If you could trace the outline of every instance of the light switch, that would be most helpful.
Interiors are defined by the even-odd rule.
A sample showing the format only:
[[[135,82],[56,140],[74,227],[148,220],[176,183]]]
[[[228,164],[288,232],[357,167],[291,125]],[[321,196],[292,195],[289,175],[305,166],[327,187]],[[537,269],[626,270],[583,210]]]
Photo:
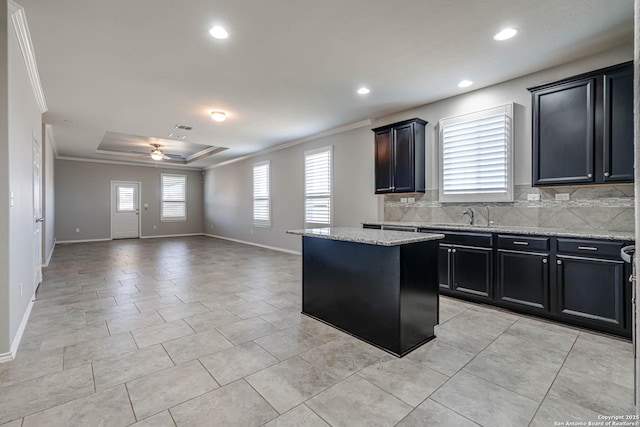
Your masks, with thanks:
[[[555,196],[555,200],[560,201],[569,201],[570,199],[570,193],[557,193]]]
[[[415,197],[409,197],[408,199],[408,203],[415,203]]]
[[[143,205],[145,210],[148,209],[148,203],[144,203]]]
[[[533,193],[535,194],[528,194],[527,196],[527,200],[530,201],[540,201],[541,199],[541,198],[540,194],[539,194]]]
[[[401,203],[407,203],[407,198],[402,198],[400,199]]]

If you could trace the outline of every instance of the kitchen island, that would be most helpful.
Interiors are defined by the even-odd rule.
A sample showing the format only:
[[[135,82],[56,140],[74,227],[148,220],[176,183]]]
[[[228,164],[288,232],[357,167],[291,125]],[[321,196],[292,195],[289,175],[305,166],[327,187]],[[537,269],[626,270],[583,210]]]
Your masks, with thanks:
[[[316,228],[318,229],[291,230],[286,233],[302,236],[303,269],[302,288],[302,313],[322,321],[395,355],[400,357],[434,338],[434,327],[438,322],[438,240],[445,237],[441,234],[415,233],[355,228]]]

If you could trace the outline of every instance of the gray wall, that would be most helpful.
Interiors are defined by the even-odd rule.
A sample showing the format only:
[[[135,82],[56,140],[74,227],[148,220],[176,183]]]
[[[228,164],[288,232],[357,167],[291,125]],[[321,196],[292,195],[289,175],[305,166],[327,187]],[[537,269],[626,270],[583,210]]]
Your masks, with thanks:
[[[372,132],[366,127],[322,138],[289,148],[258,156],[236,163],[208,170],[205,176],[205,233],[295,251],[300,251],[300,237],[285,234],[285,230],[303,227],[303,186],[304,174],[303,163],[305,151],[326,146],[333,145],[333,226],[358,226],[363,218],[369,218],[377,209],[377,201],[374,191],[373,155]],[[252,168],[254,163],[267,160],[271,162],[272,228],[253,227],[252,214]]]
[[[10,331],[9,270],[9,185],[9,150],[8,127],[8,74],[7,31],[8,19],[7,0],[0,0],[0,356],[9,352],[11,343]]]
[[[55,225],[55,200],[54,177],[55,154],[52,140],[47,131],[47,124],[43,128],[42,138],[43,142],[43,158],[42,162],[43,166],[43,214],[45,221],[43,224],[43,266],[47,266],[55,245],[55,239],[54,235]]]
[[[415,117],[427,120],[426,181],[427,189],[437,189],[438,154],[436,124],[443,118],[511,102],[515,103],[515,184],[528,185],[531,181],[531,120],[530,93],[525,88],[633,59],[633,46],[625,46],[558,67],[377,119],[372,126],[349,131],[227,165],[207,170],[205,184],[205,233],[270,246],[300,251],[300,239],[285,234],[286,229],[303,227],[303,151],[313,148],[334,144],[334,226],[359,226],[361,221],[378,219],[382,216],[383,196],[375,196],[373,185],[373,138],[371,128]],[[251,180],[253,163],[271,159],[272,187],[272,227],[267,229],[252,227],[252,195]]]
[[[40,110],[36,101],[16,35],[11,24],[8,31],[8,73],[9,163],[9,190],[15,194],[14,205],[9,208],[9,312],[10,318],[9,327],[10,341],[14,341],[25,313],[34,294],[37,283],[34,283],[34,264],[41,264],[39,259],[34,259],[34,230],[32,165],[33,139],[37,140],[41,145],[41,135],[42,123]],[[22,283],[24,292],[19,291]]]
[[[141,205],[140,210],[142,226],[141,233],[142,237],[181,234],[203,233],[203,199],[202,172],[190,170],[122,165],[57,159],[55,163],[55,237],[58,242],[63,241],[105,239],[110,239],[110,196],[112,180],[141,182]],[[187,175],[187,222],[160,222],[160,214],[161,173],[183,174]],[[149,204],[148,210],[143,209],[144,202]],[[76,228],[80,228],[80,233],[75,232]]]

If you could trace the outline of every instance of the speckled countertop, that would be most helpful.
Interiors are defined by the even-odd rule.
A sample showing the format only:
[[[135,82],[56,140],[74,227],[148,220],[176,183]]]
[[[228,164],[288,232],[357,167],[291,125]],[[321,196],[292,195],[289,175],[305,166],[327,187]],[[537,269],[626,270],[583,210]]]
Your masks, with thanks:
[[[350,242],[361,243],[382,246],[394,246],[412,243],[443,239],[445,236],[441,234],[424,233],[370,229],[339,227],[332,227],[330,228],[318,228],[294,230],[288,230],[287,234],[301,235],[307,237],[313,237]]]
[[[565,237],[610,240],[635,241],[635,235],[633,232],[594,230],[565,229],[495,225],[476,225],[472,226],[463,224],[435,224],[424,222],[370,221],[365,221],[363,225],[375,225],[398,226],[422,228],[437,230],[464,231],[490,232],[497,233],[529,235],[538,235],[558,237]]]

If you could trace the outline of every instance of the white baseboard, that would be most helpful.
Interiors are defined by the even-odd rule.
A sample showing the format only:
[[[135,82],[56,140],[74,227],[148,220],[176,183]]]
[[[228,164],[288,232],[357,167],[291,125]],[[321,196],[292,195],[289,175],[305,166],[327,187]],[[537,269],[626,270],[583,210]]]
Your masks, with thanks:
[[[11,352],[7,353],[4,353],[0,354],[0,364],[3,363],[9,362],[14,360]]]
[[[35,296],[35,292],[31,299],[24,314],[11,346],[10,353],[11,357],[15,358],[16,354],[24,333],[26,327],[34,304],[36,297]],[[0,358],[1,361],[1,355]]]
[[[202,233],[192,233],[188,234],[181,234],[161,235],[140,236],[141,239],[160,238],[181,237],[201,236],[205,235]]]
[[[286,249],[272,246],[264,245],[252,242],[235,239],[217,235],[207,234],[205,232],[204,236],[230,241],[238,243],[250,245],[272,250],[278,251],[290,254],[298,255],[302,255],[301,252]]]
[[[110,241],[113,239],[109,238],[106,238],[102,239],[94,239],[76,240],[72,240],[58,241],[55,243],[60,244],[81,243],[96,242]]]
[[[46,262],[42,267],[48,267],[49,264],[51,259],[57,242],[55,238],[53,240],[53,245],[50,252],[47,257]]]

